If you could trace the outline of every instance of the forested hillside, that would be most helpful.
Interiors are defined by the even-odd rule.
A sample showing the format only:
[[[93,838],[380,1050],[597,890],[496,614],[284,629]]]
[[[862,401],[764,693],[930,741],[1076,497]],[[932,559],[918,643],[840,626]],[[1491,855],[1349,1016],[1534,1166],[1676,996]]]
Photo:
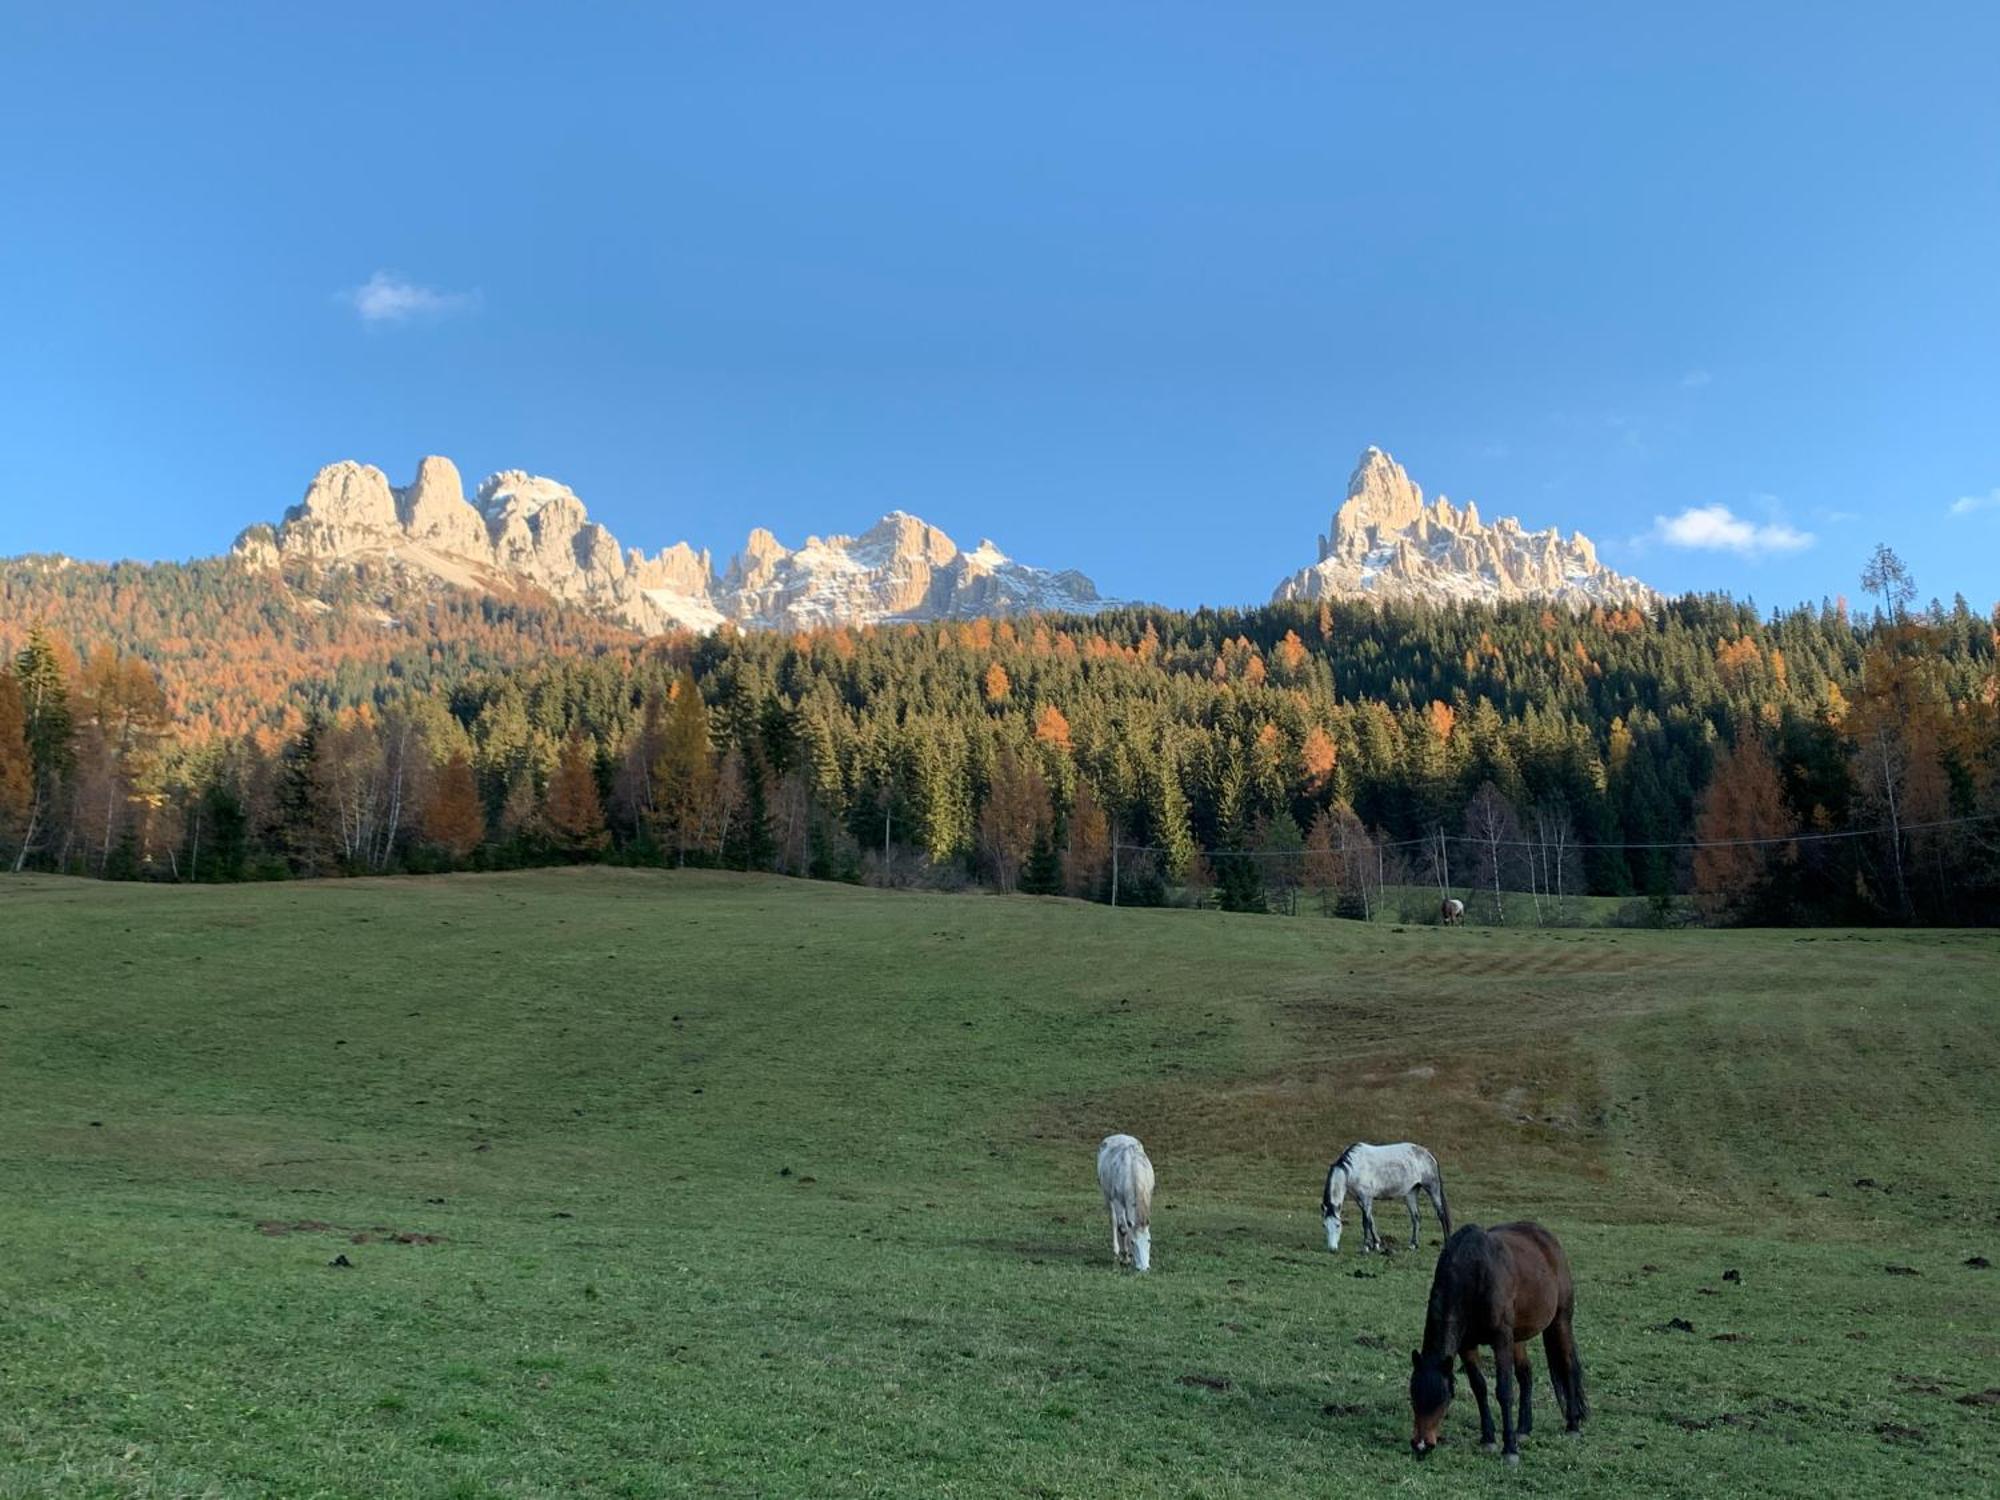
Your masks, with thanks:
[[[441,591],[406,600],[371,592],[366,575],[309,596],[222,565],[101,569],[25,561],[0,572],[0,643],[16,660],[0,687],[0,849],[17,865],[201,880],[607,858],[735,865],[809,875],[1109,894],[1114,842],[1122,901],[1181,899],[1192,890],[1236,907],[1367,911],[1387,886],[1437,884],[1491,906],[1524,900],[1555,921],[1571,896],[1695,894],[1713,917],[1750,920],[1991,920],[2000,879],[2000,623],[1959,602],[1880,623],[1831,604],[1768,616],[1726,598],[1690,597],[1645,611],[1339,603],[1191,613],[1122,608],[1093,617],[637,640],[573,610]]]

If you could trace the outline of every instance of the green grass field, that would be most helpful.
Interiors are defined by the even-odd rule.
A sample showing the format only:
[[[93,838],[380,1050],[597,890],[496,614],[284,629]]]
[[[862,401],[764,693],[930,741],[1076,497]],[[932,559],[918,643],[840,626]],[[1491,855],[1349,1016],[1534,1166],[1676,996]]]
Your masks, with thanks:
[[[1260,1496],[1370,1494],[1992,1494],[2000,1490],[2000,1406],[1963,1400],[2000,1384],[2000,1273],[1963,1264],[2000,1255],[2000,934],[1446,930],[892,893],[750,878],[599,870],[207,889],[0,879],[0,1495]],[[1404,1387],[1436,1245],[1385,1259],[1325,1252],[1315,1204],[1328,1157],[1354,1136],[1433,1145],[1462,1220],[1542,1219],[1569,1245],[1594,1418],[1569,1440],[1545,1399],[1519,1471],[1477,1452],[1473,1405],[1462,1393],[1444,1452],[1413,1464]],[[1111,1128],[1140,1134],[1160,1171],[1151,1277],[1115,1273],[1092,1173],[1095,1141]]]

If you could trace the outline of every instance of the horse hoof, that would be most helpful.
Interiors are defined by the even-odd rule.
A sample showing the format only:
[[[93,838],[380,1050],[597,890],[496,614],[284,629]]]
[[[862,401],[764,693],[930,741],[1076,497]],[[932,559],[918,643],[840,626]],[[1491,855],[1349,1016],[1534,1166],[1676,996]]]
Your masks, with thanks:
[[[1498,1444],[1494,1441],[1485,1441],[1480,1445],[1482,1452],[1490,1454],[1498,1451]]]
[[[1517,1452],[1509,1452],[1504,1455],[1504,1461],[1507,1465],[1514,1466],[1518,1466],[1521,1461],[1521,1455]]]

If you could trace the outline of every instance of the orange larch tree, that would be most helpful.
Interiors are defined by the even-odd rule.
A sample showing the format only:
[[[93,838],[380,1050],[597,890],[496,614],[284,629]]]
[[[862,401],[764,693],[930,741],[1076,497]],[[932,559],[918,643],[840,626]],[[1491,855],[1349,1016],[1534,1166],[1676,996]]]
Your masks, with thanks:
[[[1746,728],[1735,745],[1724,749],[1700,801],[1695,827],[1694,884],[1698,899],[1714,915],[1737,920],[1765,913],[1773,900],[1772,880],[1796,858],[1797,845],[1781,842],[1797,831],[1784,799],[1778,772],[1758,733]]]
[[[592,754],[579,729],[571,732],[565,740],[545,794],[542,817],[550,835],[560,847],[578,856],[603,848],[609,837],[594,771]]]
[[[462,749],[454,751],[438,770],[423,808],[422,829],[424,837],[456,860],[465,858],[482,843],[486,835],[486,818],[469,754]]]
[[[1070,727],[1066,718],[1054,704],[1047,704],[1042,708],[1036,719],[1035,736],[1038,741],[1064,751],[1071,749]]]

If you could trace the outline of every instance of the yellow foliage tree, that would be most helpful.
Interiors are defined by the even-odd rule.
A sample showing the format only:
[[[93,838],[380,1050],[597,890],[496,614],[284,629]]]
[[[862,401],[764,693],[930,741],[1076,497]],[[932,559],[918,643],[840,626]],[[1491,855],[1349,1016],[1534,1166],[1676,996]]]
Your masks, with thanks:
[[[1335,767],[1337,759],[1337,747],[1331,736],[1320,726],[1314,725],[1308,731],[1301,746],[1301,762],[1307,785],[1316,791],[1325,786]]]
[[[1036,719],[1035,736],[1038,741],[1066,751],[1071,748],[1070,727],[1066,718],[1054,704],[1043,705]]]
[[[454,751],[439,769],[423,807],[422,824],[424,836],[455,859],[462,859],[479,846],[486,834],[485,815],[469,755],[462,749]]]

